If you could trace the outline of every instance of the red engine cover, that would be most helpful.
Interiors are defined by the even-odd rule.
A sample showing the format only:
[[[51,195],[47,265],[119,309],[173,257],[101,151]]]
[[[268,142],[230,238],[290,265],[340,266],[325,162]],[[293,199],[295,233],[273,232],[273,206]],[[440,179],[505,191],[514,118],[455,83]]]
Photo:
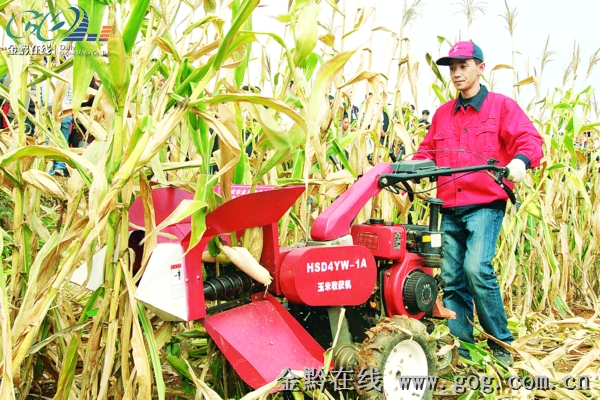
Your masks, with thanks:
[[[384,282],[384,295],[388,316],[391,317],[395,315],[405,315],[413,318],[420,319],[426,314],[422,312],[415,314],[409,313],[405,306],[403,294],[406,281],[408,276],[413,270],[418,269],[428,274],[432,274],[431,268],[422,267],[421,258],[418,254],[407,253],[407,256],[400,262],[396,263],[385,273]]]
[[[313,306],[352,306],[362,304],[368,300],[374,290],[377,274],[377,268],[374,258],[367,248],[361,246],[323,246],[299,248],[291,250],[284,259],[281,266],[280,275],[282,292],[291,303],[302,304]]]
[[[404,257],[406,250],[406,230],[404,226],[398,225],[386,226],[382,224],[361,224],[352,226],[351,233],[354,244],[366,247],[375,257],[392,260],[399,260]]]

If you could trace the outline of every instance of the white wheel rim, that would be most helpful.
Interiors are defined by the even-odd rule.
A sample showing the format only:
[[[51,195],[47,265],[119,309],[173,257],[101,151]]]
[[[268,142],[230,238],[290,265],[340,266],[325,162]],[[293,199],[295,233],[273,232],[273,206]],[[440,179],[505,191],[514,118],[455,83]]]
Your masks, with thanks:
[[[399,400],[418,399],[422,398],[426,390],[426,382],[420,390],[414,388],[414,382],[411,382],[409,387],[401,387],[399,380],[400,377],[428,377],[428,367],[426,354],[420,345],[413,340],[407,340],[399,343],[392,349],[386,361],[383,372],[383,389],[386,399],[391,400]]]

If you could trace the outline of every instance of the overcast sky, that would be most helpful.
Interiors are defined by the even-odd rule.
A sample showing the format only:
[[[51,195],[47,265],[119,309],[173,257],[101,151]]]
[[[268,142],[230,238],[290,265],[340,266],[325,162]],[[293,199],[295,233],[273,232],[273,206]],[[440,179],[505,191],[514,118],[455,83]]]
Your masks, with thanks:
[[[592,0],[508,0],[508,7],[517,9],[515,37],[515,65],[519,73],[519,79],[524,79],[536,69],[539,75],[541,58],[546,40],[550,36],[549,48],[555,52],[542,77],[542,95],[562,85],[564,72],[572,57],[575,41],[580,47],[581,63],[575,89],[581,90],[590,84],[596,88],[600,88],[600,65],[584,85],[583,79],[587,71],[590,57],[600,46],[600,37],[597,33],[600,13],[600,1]],[[418,111],[427,108],[434,110],[439,105],[430,88],[434,81],[433,74],[425,63],[425,54],[430,53],[436,58],[448,51],[449,45],[443,44],[440,52],[437,37],[442,36],[453,42],[459,39],[471,39],[481,47],[485,57],[487,75],[496,64],[511,64],[511,39],[504,20],[501,15],[505,13],[505,3],[501,0],[490,0],[485,3],[485,14],[477,13],[468,36],[466,18],[460,11],[459,0],[423,0],[420,14],[403,34],[410,40],[410,49],[419,62]],[[367,45],[371,27],[384,26],[398,33],[402,16],[403,0],[340,0],[340,4],[345,1],[348,31],[356,16],[356,10],[362,7],[375,7],[374,25],[369,21],[364,29],[348,37],[345,43],[347,49],[354,47],[362,48]],[[254,29],[283,33],[283,24],[270,17],[286,13],[287,0],[261,0],[261,6],[253,17]],[[372,70],[387,73],[387,62],[382,62],[390,34],[382,29],[375,33],[373,48],[374,65]],[[513,79],[511,70],[503,69],[495,72],[495,90],[511,96]],[[521,89],[521,102],[527,104],[534,96],[534,87],[530,85]],[[331,19],[330,6],[324,4],[319,20],[329,26]],[[346,77],[352,75],[359,61],[358,57],[354,57],[345,72]],[[333,28],[341,31],[342,19],[336,16]],[[409,101],[410,92],[407,85],[402,92],[403,100]],[[442,67],[442,72],[447,75],[447,68]],[[394,90],[391,83],[388,90]]]

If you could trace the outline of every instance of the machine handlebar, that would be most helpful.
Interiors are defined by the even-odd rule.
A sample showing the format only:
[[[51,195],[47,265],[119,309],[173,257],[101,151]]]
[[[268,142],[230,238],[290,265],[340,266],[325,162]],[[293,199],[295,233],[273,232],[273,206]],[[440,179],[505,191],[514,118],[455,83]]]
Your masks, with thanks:
[[[502,187],[513,204],[517,203],[516,197],[512,189],[503,182],[503,179],[509,175],[509,168],[496,165],[497,160],[489,159],[487,164],[456,168],[444,167],[436,167],[434,166],[421,168],[414,171],[403,171],[390,174],[382,174],[379,178],[379,186],[382,188],[392,187],[402,182],[410,195],[411,192],[405,182],[412,181],[418,181],[425,178],[436,178],[442,176],[450,176],[459,173],[468,173],[482,171],[489,171],[497,184]]]

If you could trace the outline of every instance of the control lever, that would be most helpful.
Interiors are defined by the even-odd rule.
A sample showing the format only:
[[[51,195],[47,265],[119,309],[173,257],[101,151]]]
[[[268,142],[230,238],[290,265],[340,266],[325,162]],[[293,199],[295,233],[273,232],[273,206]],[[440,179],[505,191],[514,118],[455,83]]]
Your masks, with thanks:
[[[505,166],[502,170],[496,171],[493,174],[488,171],[488,173],[495,181],[505,192],[509,198],[511,202],[516,206],[516,210],[518,211],[520,207],[520,202],[516,198],[514,191],[503,182],[503,178],[507,177],[510,171]]]
[[[310,226],[311,212],[312,210],[313,198],[309,196],[308,201],[307,219],[306,228],[306,238],[307,244],[309,240]]]
[[[429,230],[433,232],[439,232],[439,215],[441,207],[445,203],[441,200],[436,198],[430,198],[425,201],[429,206],[430,211]]]
[[[440,274],[437,275],[436,274],[434,278],[438,286],[438,287],[442,289],[446,287],[447,285],[445,281]]]

